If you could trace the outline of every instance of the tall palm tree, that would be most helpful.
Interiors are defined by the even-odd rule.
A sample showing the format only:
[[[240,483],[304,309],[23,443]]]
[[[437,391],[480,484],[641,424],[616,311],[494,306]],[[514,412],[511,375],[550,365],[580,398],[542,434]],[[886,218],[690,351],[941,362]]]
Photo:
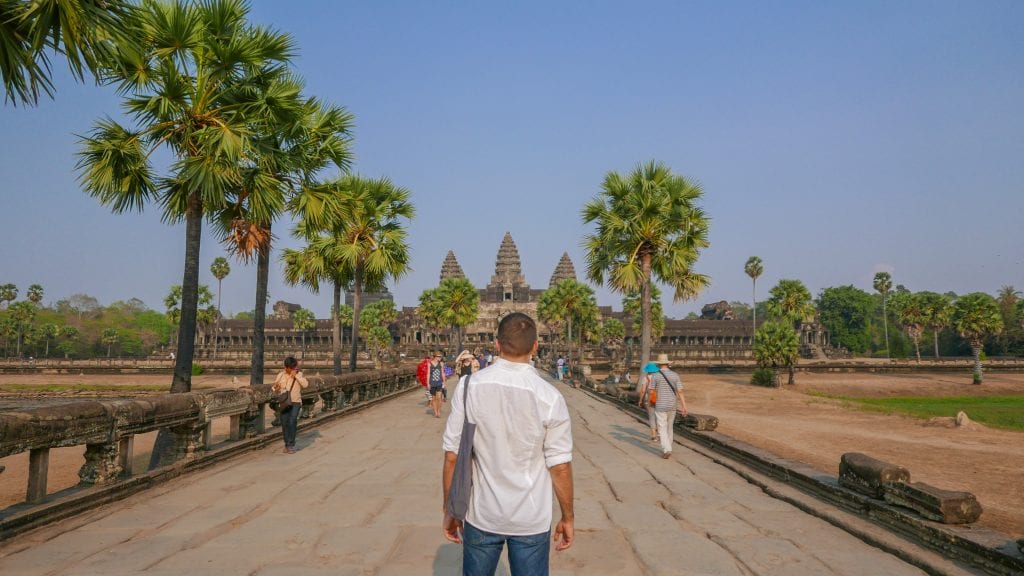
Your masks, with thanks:
[[[356,368],[361,300],[363,289],[382,289],[387,279],[398,279],[409,271],[409,249],[402,220],[414,218],[415,209],[409,201],[410,192],[406,189],[395,185],[387,178],[370,179],[355,175],[346,175],[320,184],[316,189],[330,192],[328,196],[334,199],[332,211],[321,224],[304,219],[298,226],[298,233],[307,238],[316,257],[309,260],[309,274],[295,276],[299,279],[322,278],[327,275],[326,267],[331,266],[337,278],[350,281],[353,303],[352,338],[348,370],[355,372]]]
[[[592,322],[597,310],[594,290],[587,285],[570,278],[561,280],[544,293],[549,293],[553,308],[560,311],[560,318],[565,322],[568,341],[571,346],[574,336],[573,326],[576,325],[576,362],[582,362],[583,330],[588,322]]]
[[[39,284],[33,284],[29,286],[26,292],[26,298],[34,305],[38,306],[41,302],[43,298],[44,294],[43,287]]]
[[[66,57],[71,73],[80,81],[87,70],[97,74],[102,60],[109,55],[111,41],[121,38],[123,29],[122,21],[134,10],[134,3],[127,0],[61,0],[37,1],[1,0],[0,5],[0,76],[3,80],[6,100],[13,103],[36,104],[41,91],[52,98],[54,91],[51,74],[50,50]]]
[[[463,332],[465,328],[477,320],[479,312],[479,293],[470,281],[463,277],[453,277],[442,280],[436,289],[432,291],[426,302],[427,315],[440,325],[449,327],[456,335],[454,353],[458,354],[462,348]]]
[[[307,332],[316,327],[316,321],[313,312],[307,309],[301,308],[294,312],[292,316],[293,329],[299,331],[301,335],[301,349],[304,357],[306,345],[306,336]]]
[[[221,302],[222,290],[222,280],[230,274],[231,268],[227,259],[223,257],[216,257],[211,264],[210,272],[218,281],[217,304],[217,317],[215,321],[215,328],[213,357],[216,358],[218,353],[219,335],[219,325],[222,314]]]
[[[541,293],[537,302],[537,312],[538,318],[545,326],[548,330],[552,348],[552,353],[557,355],[558,345],[556,339],[562,339],[565,322],[565,311],[561,308],[560,304],[556,299],[556,295],[553,290],[549,289]]]
[[[892,282],[891,275],[887,272],[879,272],[874,275],[873,285],[874,289],[881,294],[883,303],[883,323],[887,358],[890,357],[888,332],[887,329],[887,296],[892,287]]]
[[[784,366],[791,370],[797,359],[799,348],[799,339],[791,324],[785,322],[771,321],[764,324],[760,329],[753,348],[753,355],[759,366],[771,368],[773,372],[773,383],[776,388],[780,386],[779,368]]]
[[[246,261],[256,258],[257,266],[256,304],[254,314],[253,352],[251,366],[252,382],[262,384],[264,360],[266,307],[273,222],[288,210],[306,226],[323,227],[331,210],[332,196],[330,191],[318,186],[314,178],[329,165],[345,171],[351,162],[349,129],[353,117],[342,108],[328,105],[314,98],[303,100],[299,97],[303,83],[291,74],[276,75],[268,74],[259,85],[268,101],[276,102],[274,122],[263,124],[256,151],[246,163],[242,183],[236,190],[233,200],[218,218],[221,231],[227,235],[226,242],[236,255]]]
[[[914,343],[917,362],[919,364],[921,360],[920,347],[920,340],[929,319],[927,304],[920,293],[901,293],[894,295],[892,302],[897,320],[904,328]]]
[[[810,322],[814,319],[816,312],[810,292],[800,280],[792,279],[781,279],[777,285],[770,290],[770,297],[766,304],[769,314],[776,320],[787,322],[796,331],[802,323]],[[794,368],[796,359],[788,365],[788,384],[793,384],[795,380]]]
[[[750,256],[746,262],[744,268],[745,273],[751,278],[753,286],[752,291],[752,311],[753,315],[752,336],[752,341],[756,341],[756,279],[761,276],[763,272],[763,264],[761,259],[756,256]]]
[[[651,328],[650,332],[651,344],[663,335],[666,326],[661,297],[661,290],[657,284],[651,284],[649,290],[651,302],[650,313]],[[642,325],[642,307],[641,290],[625,294],[622,300],[623,312],[631,316],[634,339],[636,328]]]
[[[981,384],[983,380],[981,359],[984,337],[991,334],[999,334],[1004,326],[1002,317],[996,300],[988,294],[977,292],[958,298],[954,305],[952,320],[953,325],[959,334],[969,342],[975,362],[973,377],[974,384]]]
[[[185,255],[179,336],[171,392],[189,391],[197,318],[200,241],[203,217],[226,207],[229,197],[242,183],[242,161],[254,152],[261,123],[273,123],[272,102],[257,88],[269,71],[278,70],[289,60],[294,50],[291,37],[247,22],[248,5],[240,0],[210,0],[200,3],[172,3],[144,2],[128,21],[130,41],[114,43],[112,63],[102,77],[124,94],[123,109],[135,126],[127,127],[112,119],[99,120],[88,136],[83,138],[78,165],[84,190],[117,213],[140,209],[152,201],[161,205],[165,222],[185,221]],[[157,178],[150,158],[154,151],[166,146],[174,157],[166,177]]]
[[[651,309],[650,287],[652,281],[667,283],[674,288],[674,302],[693,298],[710,284],[709,278],[692,270],[701,250],[708,246],[708,218],[698,204],[703,193],[699,185],[673,173],[663,164],[652,161],[637,167],[624,177],[613,171],[608,173],[603,181],[601,194],[583,206],[582,217],[584,223],[596,223],[597,231],[585,237],[588,279],[602,286],[606,277],[611,288],[619,293],[641,292],[641,363],[648,363],[650,355]]]
[[[8,283],[0,286],[0,304],[4,304],[5,307],[9,307],[11,302],[17,299],[18,289],[16,285],[12,283]]]
[[[118,342],[119,338],[119,332],[114,328],[106,328],[102,334],[102,342],[107,345],[107,358],[111,357],[112,346]]]
[[[921,301],[925,316],[925,324],[933,331],[934,351],[935,358],[939,359],[939,333],[949,324],[952,314],[953,308],[951,303],[947,297],[937,293],[924,291],[917,294]]]

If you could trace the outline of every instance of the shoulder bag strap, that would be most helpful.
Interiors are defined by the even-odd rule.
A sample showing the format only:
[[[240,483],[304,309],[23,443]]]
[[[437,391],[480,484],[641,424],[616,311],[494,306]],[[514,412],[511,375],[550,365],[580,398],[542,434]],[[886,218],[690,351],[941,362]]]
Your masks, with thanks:
[[[468,423],[468,385],[472,374],[468,374],[463,385],[463,394],[464,424]]]
[[[661,370],[659,367],[658,373],[659,372],[666,381],[666,382],[672,389],[675,394],[678,394],[678,390],[676,388],[667,377]]]

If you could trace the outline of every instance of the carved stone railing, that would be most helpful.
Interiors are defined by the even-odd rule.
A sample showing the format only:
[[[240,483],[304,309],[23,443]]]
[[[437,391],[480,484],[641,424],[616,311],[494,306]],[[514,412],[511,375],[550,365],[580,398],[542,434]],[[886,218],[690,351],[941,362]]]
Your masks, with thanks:
[[[58,509],[55,519],[69,515],[68,507],[54,501],[65,498],[82,500],[69,508],[79,511],[89,506],[89,488],[114,487],[108,493],[118,492],[117,485],[139,486],[138,476],[147,476],[147,480],[165,479],[214,456],[213,452],[231,454],[260,446],[278,436],[266,431],[267,407],[273,405],[271,386],[267,384],[254,387],[224,388],[128,400],[104,400],[76,402],[55,406],[0,412],[0,457],[29,452],[29,471],[25,502],[0,511],[0,540],[45,522],[48,514],[34,512],[34,508]],[[302,428],[331,416],[362,407],[418,387],[414,369],[386,369],[333,376],[307,376],[310,385],[302,391]],[[53,447],[86,446],[83,464],[79,470],[79,489],[68,496],[47,494],[49,452]],[[174,439],[173,462],[157,470],[136,474],[132,467],[134,436],[162,429],[170,430]],[[230,419],[229,440],[213,450],[212,437],[213,420],[226,417]],[[313,409],[319,399],[324,405],[314,418]],[[110,501],[109,494],[95,501]],[[0,483],[4,478],[0,466]]]

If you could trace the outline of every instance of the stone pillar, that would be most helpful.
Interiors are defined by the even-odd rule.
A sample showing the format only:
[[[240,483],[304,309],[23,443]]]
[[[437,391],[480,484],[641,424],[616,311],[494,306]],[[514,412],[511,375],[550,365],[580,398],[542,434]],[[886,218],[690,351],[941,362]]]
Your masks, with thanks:
[[[239,433],[241,438],[251,438],[256,436],[265,430],[265,418],[266,404],[259,404],[254,412],[247,412],[239,416]]]
[[[100,443],[98,444],[87,444],[85,455],[85,462],[79,470],[80,483],[84,485],[104,485],[116,481],[122,472],[117,443]]]
[[[174,449],[174,455],[175,461],[185,458],[189,458],[195,456],[199,451],[203,449],[203,433],[205,429],[205,423],[200,422],[195,424],[185,424],[180,426],[172,427],[171,431],[174,435],[175,444]]]
[[[26,500],[30,503],[34,503],[42,501],[46,497],[47,491],[48,465],[49,448],[39,448],[30,450],[29,474]]]
[[[338,394],[332,390],[321,394],[321,398],[323,399],[323,411],[325,412],[334,411],[338,408],[336,403]]]
[[[133,473],[133,464],[132,460],[133,456],[134,434],[120,438],[118,450],[118,463],[121,469],[122,476],[130,477]]]

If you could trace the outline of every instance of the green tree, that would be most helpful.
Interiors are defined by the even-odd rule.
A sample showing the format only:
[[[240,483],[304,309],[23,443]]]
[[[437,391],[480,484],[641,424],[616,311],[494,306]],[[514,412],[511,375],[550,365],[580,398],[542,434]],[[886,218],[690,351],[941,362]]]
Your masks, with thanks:
[[[861,354],[867,352],[871,346],[871,316],[875,306],[875,301],[871,294],[851,285],[825,288],[819,294],[817,301],[817,309],[821,324],[829,330],[832,344],[844,347],[854,353]]]
[[[681,176],[675,175],[663,164],[652,161],[638,167],[624,177],[613,171],[606,174],[600,195],[586,204],[582,212],[583,223],[596,223],[597,231],[585,237],[588,279],[602,286],[606,279],[613,290],[625,294],[641,291],[641,363],[649,362],[652,323],[650,288],[652,281],[666,283],[674,288],[673,300],[677,302],[695,297],[711,282],[707,276],[694,272],[692,268],[702,249],[708,246],[709,219],[698,205],[703,193],[700,186]]]
[[[946,296],[932,292],[923,291],[918,294],[926,317],[925,324],[933,331],[934,349],[935,358],[939,359],[939,334],[945,327],[949,325],[952,315],[953,309],[951,302]]]
[[[344,343],[343,333],[343,328],[347,326],[351,326],[353,317],[353,312],[352,307],[344,304],[340,304],[337,306],[332,306],[332,318],[336,319],[336,322],[339,329],[338,332],[338,337],[341,343]]]
[[[1004,327],[1002,317],[996,300],[988,294],[977,292],[958,298],[953,306],[952,324],[954,328],[970,345],[975,362],[973,380],[975,384],[982,384],[983,378],[981,355],[985,336],[999,334]]]
[[[111,354],[112,346],[118,342],[119,338],[118,330],[114,328],[106,328],[102,334],[102,342],[107,345],[107,357],[110,358]]]
[[[0,5],[0,76],[3,80],[6,100],[16,105],[20,103],[32,105],[37,103],[41,91],[52,98],[54,91],[51,76],[50,52],[63,55],[73,75],[80,81],[86,71],[97,73],[100,61],[109,54],[109,41],[120,36],[122,27],[119,23],[133,10],[134,4],[125,0],[58,0],[36,1],[3,0]]]
[[[770,290],[770,297],[765,305],[770,315],[773,319],[789,323],[795,330],[799,328],[800,324],[813,321],[816,312],[810,292],[800,280],[792,279],[781,279],[777,285]],[[793,384],[795,380],[794,368],[795,360],[788,365],[788,384]]]
[[[887,296],[892,287],[892,280],[891,275],[887,272],[879,272],[874,275],[873,288],[882,296],[883,308],[883,324],[886,352],[887,357],[890,357],[890,347],[887,326],[888,315],[887,310]]]
[[[625,334],[625,327],[622,321],[615,318],[609,318],[601,324],[600,338],[603,345],[611,354],[613,365],[618,359],[618,353],[624,344]]]
[[[16,335],[15,339],[16,347],[16,355],[21,358],[21,352],[23,339],[27,331],[31,329],[32,323],[37,313],[37,309],[29,301],[20,301],[9,306],[8,310],[8,314],[12,322]]]
[[[9,307],[11,302],[15,301],[18,294],[18,290],[17,286],[11,283],[8,283],[0,286],[0,303],[4,304],[5,308]]]
[[[583,352],[584,329],[590,324],[596,325],[597,306],[593,289],[586,285],[573,279],[569,278],[560,281],[544,292],[550,294],[551,303],[545,306],[545,314],[554,309],[558,315],[558,319],[564,322],[566,327],[567,341],[571,347],[574,337],[577,344],[575,356],[577,362],[582,362]],[[576,333],[573,329],[575,323]]]
[[[920,293],[898,293],[893,296],[891,303],[898,322],[906,330],[908,335],[914,343],[917,361],[918,365],[921,361],[920,346],[920,340],[929,321],[929,313],[926,302]]]
[[[57,347],[63,353],[65,358],[68,358],[74,351],[74,347],[80,335],[80,331],[77,327],[69,325],[61,326],[60,335],[60,341]]]
[[[172,325],[177,325],[181,322],[182,314],[182,309],[183,289],[181,285],[173,285],[164,300],[166,312],[166,316]],[[196,325],[207,325],[212,322],[213,316],[212,304],[213,298],[212,293],[207,285],[203,284],[198,286],[197,315]],[[181,334],[179,330],[179,338]]]
[[[315,328],[316,324],[315,317],[312,311],[301,308],[294,312],[292,316],[293,329],[300,332],[301,336],[301,341],[303,356],[306,348],[306,334],[311,330]]]
[[[49,352],[50,342],[56,338],[60,333],[60,326],[54,323],[47,323],[42,326],[42,335],[45,341],[45,346],[44,357],[49,357]]]
[[[756,297],[756,279],[761,276],[763,272],[763,264],[761,259],[756,256],[750,256],[746,262],[744,268],[744,272],[752,279],[752,304],[751,309],[753,317],[752,328],[752,338],[756,341],[756,308],[757,304]]]
[[[176,360],[171,392],[189,391],[198,315],[200,244],[203,218],[223,208],[242,182],[243,161],[255,151],[262,124],[275,122],[274,103],[258,88],[270,76],[280,74],[294,51],[291,37],[247,22],[248,5],[240,0],[210,0],[199,3],[172,3],[144,2],[126,23],[128,40],[113,43],[111,63],[101,78],[124,94],[123,109],[135,126],[125,126],[112,119],[100,120],[81,142],[78,166],[84,190],[117,213],[140,209],[152,201],[162,206],[164,220],[171,223],[185,222],[185,254]],[[153,153],[166,146],[172,156],[167,177],[157,178],[152,161]],[[165,433],[159,442],[162,451],[170,437]]]
[[[769,321],[762,325],[757,334],[753,348],[753,355],[759,366],[772,369],[773,373],[773,381],[776,388],[780,385],[779,368],[785,367],[791,370],[796,361],[799,350],[799,339],[795,330],[789,322]]]
[[[479,312],[479,293],[469,280],[465,278],[445,278],[436,288],[421,293],[420,306],[424,312],[426,321],[432,326],[448,328],[455,336],[455,353],[461,351],[464,328],[477,320]]]
[[[362,308],[360,323],[364,328],[364,339],[377,368],[382,367],[383,352],[391,347],[393,341],[390,326],[399,317],[392,300],[381,300]]]
[[[218,351],[219,335],[220,319],[222,315],[221,299],[222,293],[222,280],[230,274],[231,268],[227,259],[223,257],[216,257],[211,264],[210,273],[218,280],[217,305],[217,317],[215,321],[215,329],[213,358],[216,358]]]
[[[26,293],[26,298],[34,305],[38,307],[43,299],[44,293],[43,287],[39,284],[31,284]]]

